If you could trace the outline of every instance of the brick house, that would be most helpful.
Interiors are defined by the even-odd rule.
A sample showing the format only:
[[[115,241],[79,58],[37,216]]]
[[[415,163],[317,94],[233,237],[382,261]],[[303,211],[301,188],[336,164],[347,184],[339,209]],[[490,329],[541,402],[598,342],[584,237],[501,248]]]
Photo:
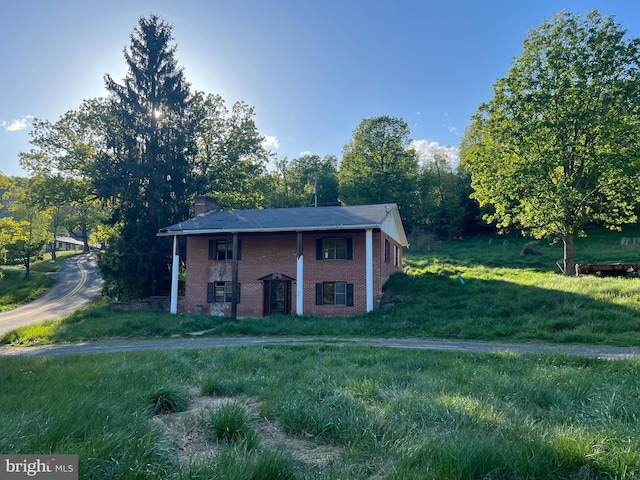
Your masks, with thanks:
[[[174,236],[174,249],[171,300],[171,313],[178,312],[177,290],[179,257],[177,245],[179,236],[186,236],[186,272],[185,295],[180,310],[189,313],[193,312],[234,317],[260,317],[276,314],[331,316],[346,316],[372,311],[382,296],[382,286],[391,274],[402,271],[402,248],[408,245],[397,206],[393,204],[307,208],[290,208],[255,210],[210,210],[213,206],[199,196],[196,200],[196,216],[184,222],[161,229],[158,236]]]

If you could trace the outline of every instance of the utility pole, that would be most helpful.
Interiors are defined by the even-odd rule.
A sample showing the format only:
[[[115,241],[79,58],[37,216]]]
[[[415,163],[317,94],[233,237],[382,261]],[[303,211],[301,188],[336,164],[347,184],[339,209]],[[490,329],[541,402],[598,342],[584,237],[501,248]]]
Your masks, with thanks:
[[[317,186],[318,178],[319,177],[315,176],[314,189],[313,188],[314,200],[314,208],[317,208]]]

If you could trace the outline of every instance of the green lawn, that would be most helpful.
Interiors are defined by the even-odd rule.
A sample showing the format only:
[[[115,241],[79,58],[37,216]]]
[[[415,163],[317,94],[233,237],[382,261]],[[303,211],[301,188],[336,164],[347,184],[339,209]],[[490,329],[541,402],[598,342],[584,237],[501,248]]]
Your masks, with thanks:
[[[611,361],[549,354],[518,354],[510,351],[494,354],[399,350],[358,346],[319,346],[272,346],[39,358],[0,358],[0,452],[80,454],[80,478],[165,479],[555,479],[640,479],[640,360]],[[521,255],[526,239],[484,236],[453,243],[434,243],[424,252],[411,251],[405,258],[407,274],[394,276],[387,285],[383,305],[376,312],[347,319],[279,317],[233,321],[208,316],[110,312],[103,300],[62,320],[10,332],[2,340],[19,344],[180,335],[209,328],[212,335],[273,335],[435,337],[561,343],[639,344],[640,279],[566,278],[557,273],[562,246],[538,243],[535,254]],[[580,261],[635,261],[639,252],[635,241],[622,241],[623,234],[597,234],[577,242]]]

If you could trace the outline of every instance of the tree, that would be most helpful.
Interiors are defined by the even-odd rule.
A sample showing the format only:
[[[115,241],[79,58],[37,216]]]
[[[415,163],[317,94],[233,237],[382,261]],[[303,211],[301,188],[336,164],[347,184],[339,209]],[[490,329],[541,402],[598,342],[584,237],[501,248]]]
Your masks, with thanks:
[[[70,233],[83,240],[85,253],[89,250],[89,234],[105,216],[105,205],[99,205],[96,198],[96,193],[91,181],[96,153],[106,149],[102,132],[106,130],[105,125],[109,123],[109,114],[106,102],[102,99],[84,100],[79,109],[66,112],[54,123],[44,120],[34,119],[30,142],[34,147],[29,151],[19,153],[21,166],[29,173],[32,191],[31,198],[41,208],[51,208],[55,210],[52,232],[56,234],[63,227]],[[51,253],[55,258],[55,242]]]
[[[463,202],[465,192],[464,185],[464,176],[459,176],[454,167],[454,158],[449,150],[444,147],[430,146],[418,153],[420,160],[420,168],[418,184],[420,200],[416,208],[417,222],[422,226],[450,237],[460,235],[463,229],[466,212]]]
[[[30,277],[30,266],[33,260],[41,256],[45,245],[53,239],[49,229],[52,217],[50,210],[39,209],[31,200],[31,190],[28,179],[14,179],[12,184],[3,197],[7,200],[12,216],[0,219],[0,229],[5,258],[6,264],[19,264],[25,267],[25,276]]]
[[[338,181],[337,158],[332,155],[328,155],[323,158],[317,155],[305,154],[290,161],[285,157],[274,161],[275,167],[275,191],[270,194],[270,204],[275,207],[297,207],[320,206],[332,206],[339,205],[338,196]]]
[[[640,78],[639,39],[625,39],[626,32],[617,25],[612,17],[603,17],[596,10],[580,17],[566,12],[557,14],[527,35],[522,53],[516,57],[507,76],[495,82],[493,99],[479,107],[461,144],[461,161],[472,177],[473,195],[482,206],[490,206],[493,210],[484,218],[500,227],[514,226],[537,238],[551,236],[561,239],[564,245],[564,275],[572,275],[575,270],[574,236],[590,223],[597,222],[613,228],[636,220],[634,208],[640,197],[640,152],[639,148]]]
[[[386,115],[363,120],[353,134],[353,139],[343,148],[343,156],[338,175],[339,183],[340,200],[346,204],[367,204],[393,202],[398,204],[402,218],[409,229],[413,223],[412,210],[417,199],[418,160],[415,150],[410,148],[409,127],[404,120]]]
[[[243,102],[236,102],[229,113],[221,96],[217,95],[207,95],[198,91],[192,99],[191,110],[197,121],[196,137],[197,153],[194,169],[195,177],[193,186],[201,193],[213,196],[224,208],[258,208],[263,206],[266,192],[265,175],[268,155],[262,144],[263,139],[259,134],[253,119],[254,110]]]
[[[98,259],[107,287],[117,290],[121,298],[137,298],[163,293],[169,283],[169,257],[171,250],[166,239],[155,237],[159,228],[181,221],[188,216],[193,193],[192,175],[195,152],[195,133],[196,119],[191,115],[189,86],[175,58],[176,46],[172,44],[172,27],[155,15],[141,19],[131,36],[130,47],[124,51],[128,72],[122,85],[105,75],[111,121],[104,124],[104,149],[97,154],[91,177],[98,197],[113,204],[114,210],[110,223],[117,233],[109,239],[104,252]]]

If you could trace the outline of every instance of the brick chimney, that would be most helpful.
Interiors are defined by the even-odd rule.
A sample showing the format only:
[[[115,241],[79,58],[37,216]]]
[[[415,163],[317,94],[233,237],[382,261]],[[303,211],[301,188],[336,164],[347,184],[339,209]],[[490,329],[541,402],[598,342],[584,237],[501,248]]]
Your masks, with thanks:
[[[208,196],[202,195],[196,195],[194,202],[194,209],[195,217],[214,210],[218,210],[219,206],[217,202],[214,198]]]

